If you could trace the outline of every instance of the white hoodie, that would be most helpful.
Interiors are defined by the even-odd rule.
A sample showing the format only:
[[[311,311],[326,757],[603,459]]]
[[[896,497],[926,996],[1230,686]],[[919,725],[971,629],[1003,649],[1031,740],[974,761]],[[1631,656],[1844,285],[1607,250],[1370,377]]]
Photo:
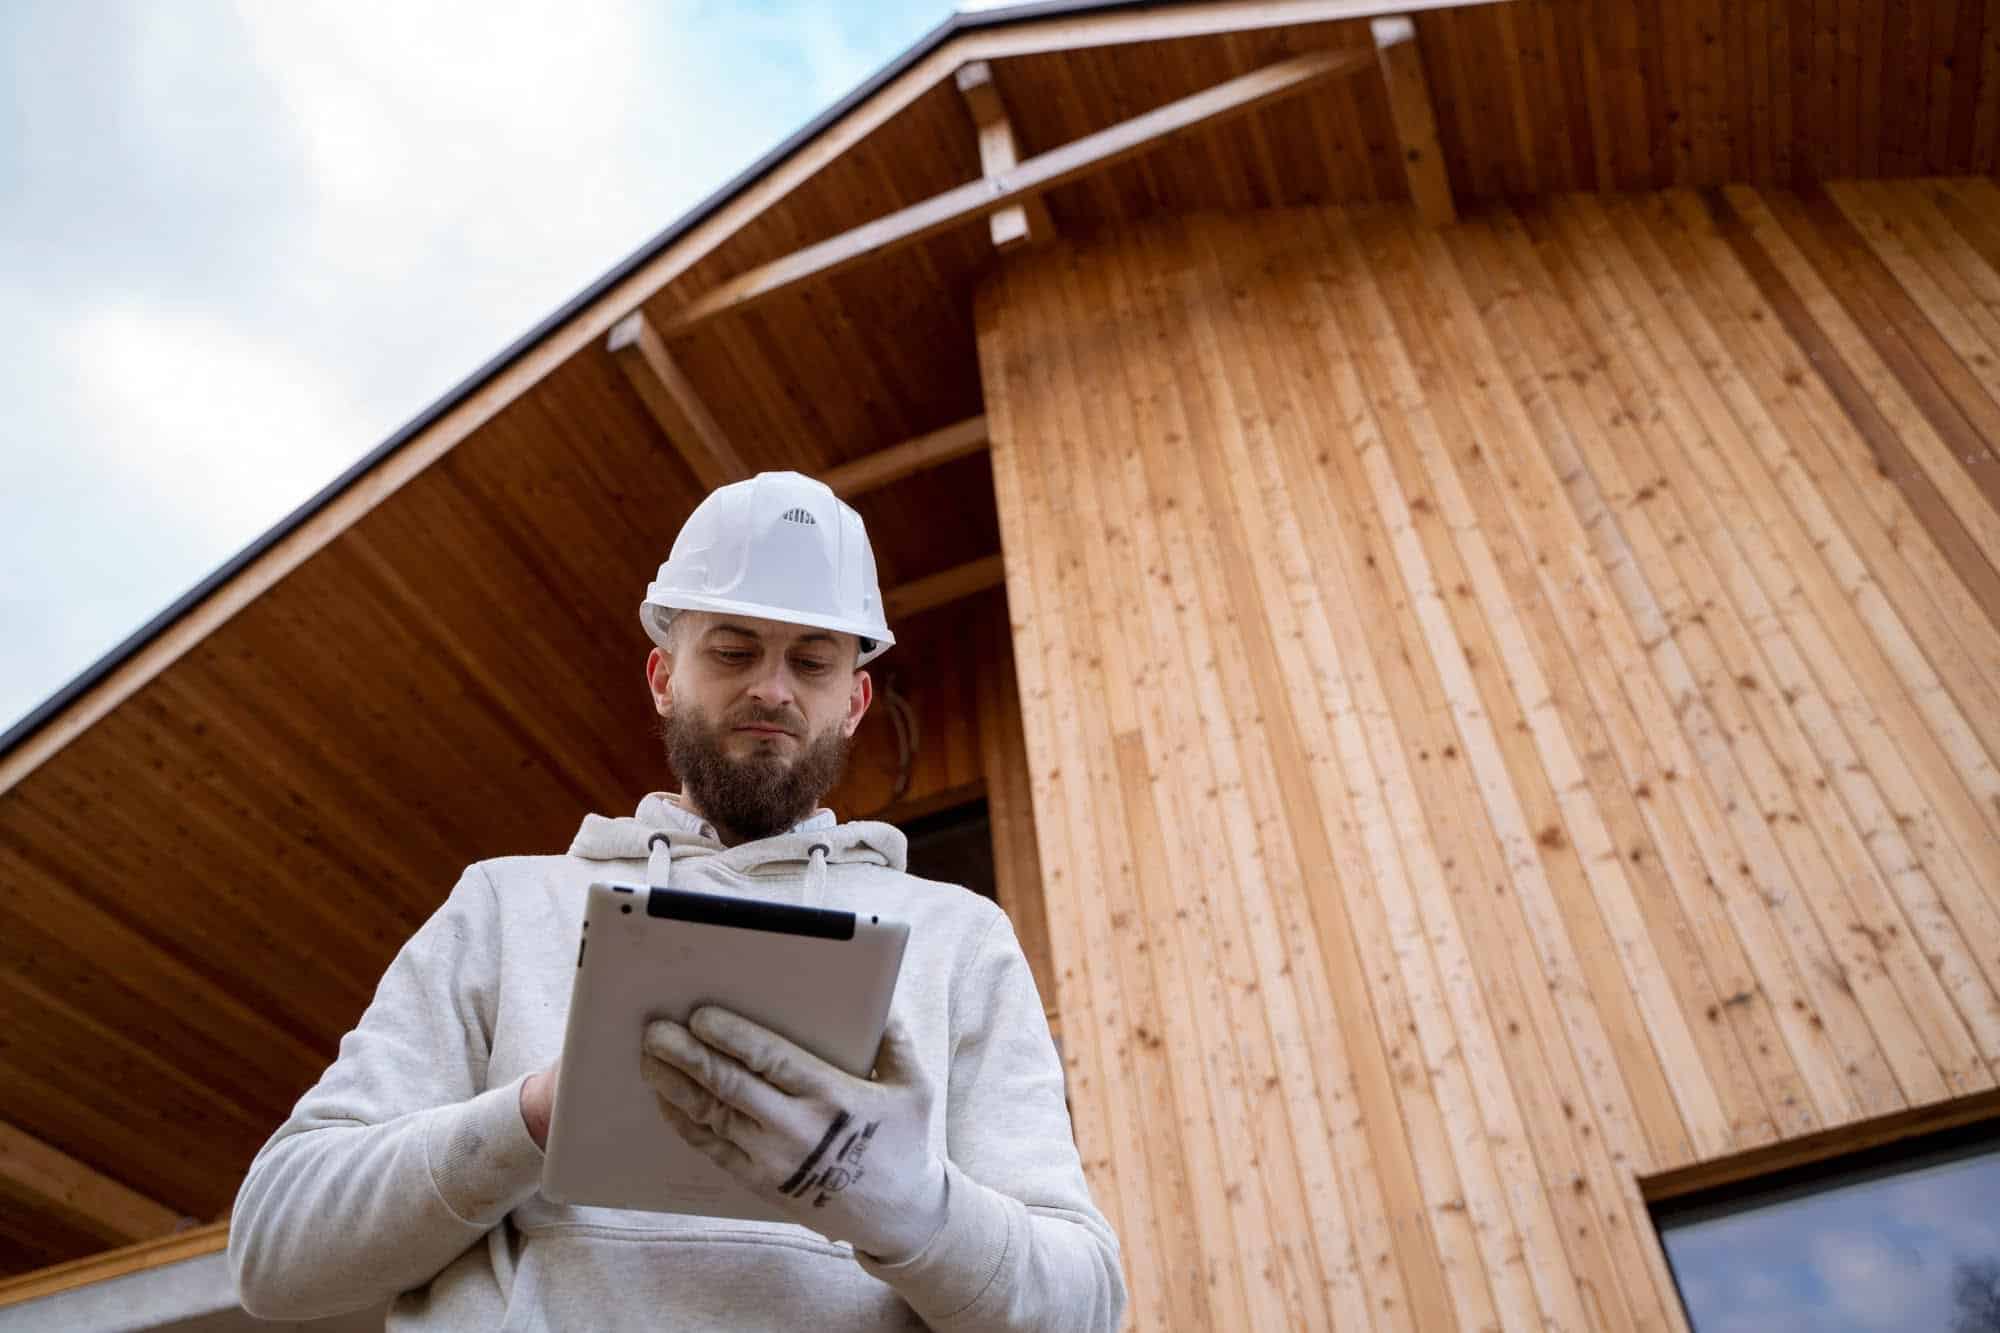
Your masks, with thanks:
[[[787,834],[725,849],[683,811],[655,793],[628,819],[587,817],[567,855],[497,859],[469,866],[439,911],[405,944],[337,1058],[250,1165],[234,1210],[229,1252],[243,1306],[264,1318],[306,1318],[369,1307],[397,1294],[390,1329],[549,1330],[616,1328],[831,1330],[883,1328],[1112,1330],[1126,1301],[1115,1236],[1087,1193],[1064,1101],[1062,1073],[1031,976],[1006,916],[972,892],[907,875],[903,834],[887,824],[814,819]],[[885,1266],[799,1226],[553,1205],[537,1192],[543,1155],[526,1132],[518,1106],[521,1081],[559,1058],[587,885],[595,879],[645,880],[650,836],[663,831],[652,882],[671,853],[673,887],[897,916],[912,927],[892,1009],[908,1023],[939,1090],[930,1141],[948,1162],[948,1219],[934,1242],[908,1262]]]

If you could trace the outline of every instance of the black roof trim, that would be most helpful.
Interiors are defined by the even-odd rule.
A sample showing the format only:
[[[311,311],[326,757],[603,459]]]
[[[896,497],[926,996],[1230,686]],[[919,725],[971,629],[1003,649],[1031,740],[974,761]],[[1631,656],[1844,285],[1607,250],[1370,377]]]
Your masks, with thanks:
[[[596,301],[616,285],[827,130],[880,89],[960,34],[1064,14],[1145,7],[1149,0],[1040,0],[1003,9],[954,13],[860,85],[701,202],[471,374],[421,413],[108,652],[0,735],[0,759],[5,757],[151,642],[378,465]]]

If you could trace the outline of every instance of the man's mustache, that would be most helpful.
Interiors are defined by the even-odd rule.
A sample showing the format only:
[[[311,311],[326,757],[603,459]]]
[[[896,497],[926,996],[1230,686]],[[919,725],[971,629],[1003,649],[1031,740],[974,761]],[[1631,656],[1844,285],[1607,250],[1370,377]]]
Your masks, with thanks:
[[[727,720],[726,725],[733,728],[750,725],[772,726],[782,728],[795,735],[803,733],[805,726],[803,717],[779,708],[769,708],[752,705]]]

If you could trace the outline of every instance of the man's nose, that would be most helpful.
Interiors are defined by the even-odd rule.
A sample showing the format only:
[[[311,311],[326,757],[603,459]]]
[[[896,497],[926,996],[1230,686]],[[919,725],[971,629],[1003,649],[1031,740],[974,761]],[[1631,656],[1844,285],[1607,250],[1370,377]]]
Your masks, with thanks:
[[[792,708],[795,704],[794,684],[788,667],[781,659],[769,664],[753,678],[748,687],[749,696],[763,706],[773,708]]]

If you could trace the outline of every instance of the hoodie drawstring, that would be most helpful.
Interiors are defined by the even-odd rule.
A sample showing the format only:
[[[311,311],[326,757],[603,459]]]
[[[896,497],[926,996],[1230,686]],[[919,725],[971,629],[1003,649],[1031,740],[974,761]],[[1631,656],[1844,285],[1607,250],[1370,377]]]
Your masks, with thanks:
[[[648,858],[646,881],[648,888],[670,888],[673,856],[672,843],[668,835],[662,832],[653,832],[648,840]]]
[[[828,864],[831,848],[827,843],[815,843],[809,849],[807,870],[804,878],[802,902],[805,907],[817,907],[823,902],[829,873]],[[649,888],[671,888],[673,857],[673,843],[665,832],[654,832],[649,836],[646,884]]]
[[[809,908],[818,907],[824,898],[828,869],[829,845],[815,842],[809,850],[809,863],[803,887],[803,905]]]

